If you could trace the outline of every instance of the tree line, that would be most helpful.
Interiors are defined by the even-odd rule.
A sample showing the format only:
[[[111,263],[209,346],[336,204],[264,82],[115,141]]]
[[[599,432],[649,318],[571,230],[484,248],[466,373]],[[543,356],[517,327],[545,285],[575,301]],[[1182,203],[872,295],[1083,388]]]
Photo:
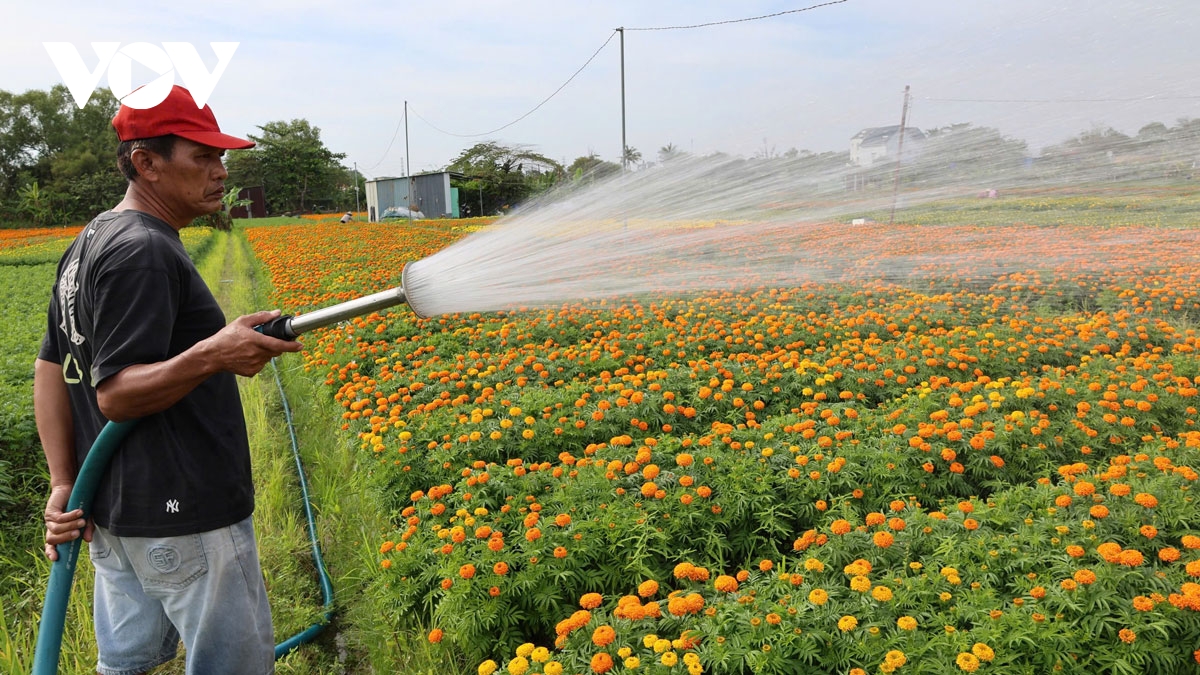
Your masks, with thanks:
[[[88,105],[79,109],[64,84],[17,94],[0,90],[0,226],[79,224],[118,202],[126,184],[114,165],[117,139],[109,123],[120,105],[107,90],[97,90]],[[1026,182],[1076,180],[1105,181],[1188,181],[1200,178],[1200,119],[1184,119],[1171,126],[1158,122],[1145,125],[1133,137],[1107,127],[1095,127],[1032,155],[1025,142],[1002,134],[998,129],[964,123],[926,131],[920,141],[906,141],[900,181],[907,185],[950,184],[1007,177]],[[253,149],[227,152],[228,188],[262,187],[268,214],[348,210],[365,203],[363,176],[341,164],[347,155],[326,148],[320,129],[305,119],[268,121],[248,136],[258,144]],[[652,159],[630,146],[615,163],[590,152],[565,165],[524,146],[485,141],[464,150],[444,169],[453,173],[464,216],[498,215],[554,187],[588,184],[627,169],[642,170],[689,155],[671,143],[659,148]],[[746,161],[797,173],[812,172],[833,184],[880,185],[891,184],[894,160],[861,167],[852,164],[849,151],[816,153],[793,148],[780,153],[766,145]]]

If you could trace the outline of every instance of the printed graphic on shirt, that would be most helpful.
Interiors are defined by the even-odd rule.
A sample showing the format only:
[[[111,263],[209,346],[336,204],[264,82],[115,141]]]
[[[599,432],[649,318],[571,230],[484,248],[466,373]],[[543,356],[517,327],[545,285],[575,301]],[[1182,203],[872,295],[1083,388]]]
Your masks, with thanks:
[[[179,513],[179,501],[173,499],[166,502],[166,511],[169,513]]]
[[[59,327],[68,338],[72,344],[79,345],[85,341],[84,337],[77,329],[76,321],[75,300],[79,287],[77,276],[80,261],[76,259],[70,262],[63,272],[59,282],[59,301],[62,317]]]

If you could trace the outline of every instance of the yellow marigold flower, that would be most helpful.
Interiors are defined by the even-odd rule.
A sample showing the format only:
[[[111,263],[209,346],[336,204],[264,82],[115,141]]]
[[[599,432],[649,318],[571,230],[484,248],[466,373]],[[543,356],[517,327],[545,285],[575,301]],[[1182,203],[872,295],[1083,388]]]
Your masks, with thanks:
[[[528,660],[520,656],[516,656],[508,663],[507,670],[512,675],[523,675],[529,670],[529,664]]]
[[[643,642],[644,647],[650,648],[657,642],[658,638],[655,634],[648,634],[644,636],[642,643]]]
[[[640,659],[635,656],[629,656],[624,658],[623,665],[624,663],[625,668],[632,670],[640,667]]]
[[[661,639],[654,641],[653,648],[656,653],[663,653],[671,649],[671,640]]]
[[[536,646],[531,643],[525,643],[516,648],[516,655],[520,657],[527,658],[531,655]]]
[[[820,572],[824,571],[825,566],[820,560],[813,558],[808,558],[805,562],[805,569],[808,571]]]
[[[980,642],[973,645],[971,649],[972,654],[982,661],[992,661],[995,656],[994,650],[985,643]]]
[[[623,659],[628,658],[632,654],[632,650],[629,646],[625,646],[618,649],[618,656]]]
[[[917,620],[910,616],[903,616],[897,619],[897,625],[900,629],[908,631],[914,630],[917,628],[918,624]]]
[[[849,615],[847,615],[840,618],[837,625],[840,631],[847,632],[855,629],[858,625],[858,621],[856,617]]]
[[[871,583],[868,577],[862,576],[853,576],[850,582],[850,587],[857,592],[865,592],[871,589]]]
[[[678,663],[678,655],[673,651],[667,651],[662,654],[659,661],[665,666],[672,667]]]
[[[885,654],[885,662],[896,668],[903,666],[907,661],[906,655],[901,650],[891,650]]]
[[[477,668],[478,675],[492,675],[498,669],[498,665],[495,661],[488,659],[481,663]]]
[[[977,657],[970,653],[964,652],[965,653],[960,653],[956,659],[956,663],[959,668],[966,672],[975,672],[979,667],[980,663]]]
[[[819,588],[811,590],[808,596],[808,600],[815,605],[824,605],[828,600],[828,593],[824,590]]]
[[[893,592],[889,587],[883,586],[877,586],[872,589],[871,594],[877,601],[884,602],[890,601],[893,597]]]
[[[550,658],[549,650],[545,647],[538,647],[532,651],[529,657],[533,661],[539,663],[544,663]]]

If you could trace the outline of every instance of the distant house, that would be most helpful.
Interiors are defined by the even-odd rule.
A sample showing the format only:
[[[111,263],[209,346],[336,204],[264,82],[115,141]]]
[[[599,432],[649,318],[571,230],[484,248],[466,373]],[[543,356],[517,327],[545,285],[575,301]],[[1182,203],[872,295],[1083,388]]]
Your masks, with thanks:
[[[899,151],[900,133],[900,125],[871,128],[864,129],[851,138],[850,147],[851,164],[862,167],[868,167],[880,162],[894,161]],[[910,159],[920,152],[926,137],[920,129],[915,127],[904,127],[904,158]]]
[[[460,218],[458,188],[451,187],[449,179],[460,175],[442,171],[397,178],[383,177],[365,181],[369,222],[381,221],[389,208],[411,209],[427,218]],[[413,194],[410,198],[409,192],[410,184]]]

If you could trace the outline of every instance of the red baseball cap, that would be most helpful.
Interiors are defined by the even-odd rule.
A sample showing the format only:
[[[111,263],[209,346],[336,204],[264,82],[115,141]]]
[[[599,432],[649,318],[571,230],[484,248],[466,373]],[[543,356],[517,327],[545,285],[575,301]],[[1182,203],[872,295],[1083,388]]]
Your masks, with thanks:
[[[213,113],[208,105],[198,108],[190,92],[180,85],[173,85],[172,90],[164,100],[152,108],[140,109],[122,105],[111,122],[120,140],[125,141],[149,138],[171,134],[208,146],[224,149],[247,149],[255,146],[254,142],[222,133]]]

